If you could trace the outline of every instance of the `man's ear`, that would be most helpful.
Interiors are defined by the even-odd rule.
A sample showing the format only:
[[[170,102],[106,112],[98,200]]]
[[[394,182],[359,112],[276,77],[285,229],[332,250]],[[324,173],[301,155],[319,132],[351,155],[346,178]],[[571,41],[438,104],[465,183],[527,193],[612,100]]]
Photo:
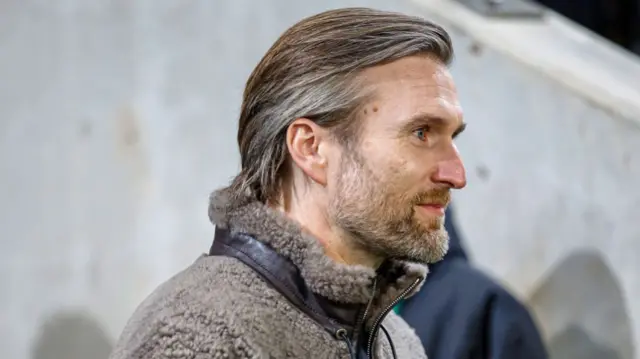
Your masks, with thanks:
[[[327,181],[327,164],[328,160],[325,148],[329,137],[328,131],[307,118],[298,118],[289,125],[286,135],[286,143],[293,163],[310,178],[317,183],[324,186]]]

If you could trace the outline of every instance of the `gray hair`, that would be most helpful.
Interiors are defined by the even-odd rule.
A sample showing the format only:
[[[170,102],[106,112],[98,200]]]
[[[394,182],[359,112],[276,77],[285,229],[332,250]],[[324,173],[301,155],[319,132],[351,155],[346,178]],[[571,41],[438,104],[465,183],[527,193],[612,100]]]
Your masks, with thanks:
[[[425,54],[448,66],[453,59],[453,50],[449,34],[439,25],[419,17],[365,8],[345,8],[325,12],[306,18],[289,28],[271,47],[249,77],[244,93],[237,137],[241,156],[241,171],[229,187],[232,196],[249,197],[262,202],[277,200],[289,156],[285,140],[288,127],[296,118],[309,118],[319,125],[331,129],[337,138],[345,144],[354,137],[357,124],[354,113],[361,106],[366,95],[358,85],[356,77],[363,69],[417,54]]]

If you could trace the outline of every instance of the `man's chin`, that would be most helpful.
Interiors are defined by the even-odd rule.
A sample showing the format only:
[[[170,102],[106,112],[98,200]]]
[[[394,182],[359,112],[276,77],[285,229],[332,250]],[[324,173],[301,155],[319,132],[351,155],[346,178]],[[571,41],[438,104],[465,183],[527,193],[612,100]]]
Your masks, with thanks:
[[[443,225],[439,225],[435,228],[428,229],[424,226],[413,222],[411,227],[405,227],[405,231],[400,231],[382,236],[378,234],[368,233],[364,231],[354,238],[360,239],[359,244],[364,250],[383,258],[400,260],[404,260],[426,264],[434,263],[443,259],[447,252],[449,247],[449,236]]]
[[[409,250],[405,259],[426,264],[432,264],[441,261],[445,256],[449,248],[449,240],[448,233],[443,229],[435,231],[432,230],[427,236],[422,238],[421,243],[414,243],[415,247]]]
[[[420,216],[415,215],[418,218],[414,218],[415,224],[419,226],[425,231],[430,233],[444,230],[444,216],[431,215],[427,216],[426,215]]]

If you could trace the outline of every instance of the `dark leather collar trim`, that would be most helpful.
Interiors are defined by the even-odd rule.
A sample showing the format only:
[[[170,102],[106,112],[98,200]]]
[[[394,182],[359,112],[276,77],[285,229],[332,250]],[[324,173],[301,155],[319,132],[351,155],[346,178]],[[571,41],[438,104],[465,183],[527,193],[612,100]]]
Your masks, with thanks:
[[[217,226],[215,232],[215,237],[209,253],[214,256],[227,256],[234,257],[250,267],[258,273],[271,285],[294,305],[325,328],[330,334],[335,335],[338,329],[345,329],[351,336],[356,322],[360,305],[347,305],[334,303],[312,292],[307,286],[298,269],[294,264],[265,244],[246,234],[238,233],[231,234],[228,229],[224,229]]]

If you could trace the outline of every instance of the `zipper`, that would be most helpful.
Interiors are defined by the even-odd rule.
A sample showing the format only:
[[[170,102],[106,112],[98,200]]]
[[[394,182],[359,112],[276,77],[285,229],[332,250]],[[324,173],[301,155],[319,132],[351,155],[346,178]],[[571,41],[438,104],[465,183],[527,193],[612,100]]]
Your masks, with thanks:
[[[371,307],[372,303],[374,299],[377,294],[377,277],[373,279],[372,290],[372,295],[365,308],[365,310],[362,317],[361,317],[359,325],[357,327],[359,328],[361,325],[365,323],[368,313]]]
[[[407,288],[390,304],[384,309],[374,322],[372,326],[371,333],[369,336],[367,346],[367,356],[369,359],[373,359],[372,354],[372,349],[375,337],[377,336],[377,333],[382,322],[388,313],[410,292],[419,284],[422,282],[422,278],[418,278]],[[365,313],[366,316],[366,310]]]
[[[372,293],[371,297],[364,308],[363,315],[360,316],[354,328],[354,331],[352,336],[352,340],[357,347],[361,339],[358,338],[366,320],[366,318],[371,308],[373,300],[376,296],[377,292],[377,282],[378,278],[374,277],[372,284]]]

